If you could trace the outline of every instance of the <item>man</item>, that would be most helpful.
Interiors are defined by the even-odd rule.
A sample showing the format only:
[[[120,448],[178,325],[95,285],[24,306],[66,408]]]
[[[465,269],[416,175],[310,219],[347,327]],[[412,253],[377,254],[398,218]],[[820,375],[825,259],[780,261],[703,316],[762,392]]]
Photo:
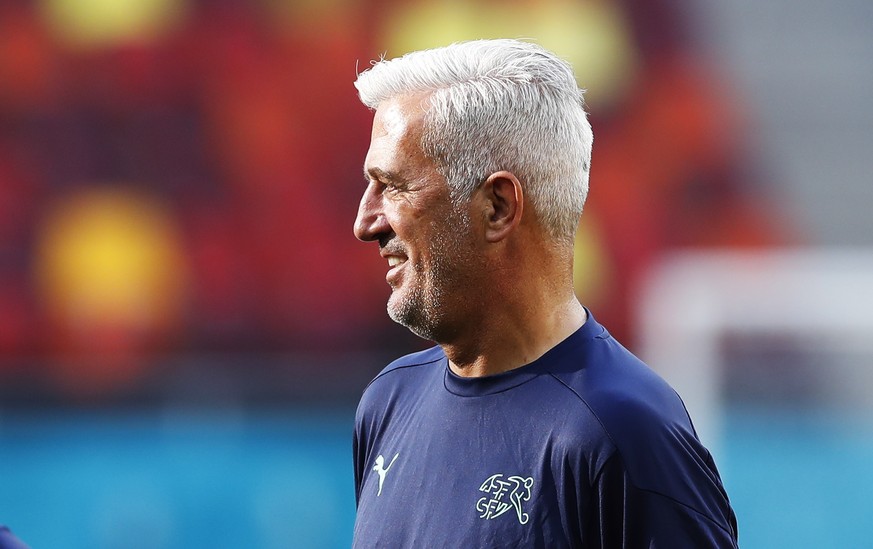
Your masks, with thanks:
[[[712,458],[699,441],[681,400],[664,381],[615,341],[574,296],[572,267],[574,237],[587,193],[592,137],[582,98],[570,66],[534,44],[509,39],[466,42],[380,62],[358,76],[356,86],[364,103],[375,111],[370,147],[365,162],[366,185],[355,224],[358,239],[377,242],[388,265],[389,317],[439,346],[398,359],[368,385],[357,411],[354,444],[357,513],[354,536],[355,547],[562,547],[683,548],[736,547],[736,522]]]

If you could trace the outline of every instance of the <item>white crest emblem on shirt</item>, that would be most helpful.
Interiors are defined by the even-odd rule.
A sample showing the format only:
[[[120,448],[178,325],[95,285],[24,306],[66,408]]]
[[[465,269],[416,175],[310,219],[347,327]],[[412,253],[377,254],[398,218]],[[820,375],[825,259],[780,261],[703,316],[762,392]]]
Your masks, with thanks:
[[[529,519],[529,514],[523,511],[523,502],[529,501],[531,496],[531,489],[535,481],[532,477],[510,476],[504,479],[502,474],[495,474],[483,482],[479,490],[488,494],[477,501],[476,508],[480,513],[479,518],[486,519],[493,519],[505,513],[513,508],[520,523],[525,525]]]

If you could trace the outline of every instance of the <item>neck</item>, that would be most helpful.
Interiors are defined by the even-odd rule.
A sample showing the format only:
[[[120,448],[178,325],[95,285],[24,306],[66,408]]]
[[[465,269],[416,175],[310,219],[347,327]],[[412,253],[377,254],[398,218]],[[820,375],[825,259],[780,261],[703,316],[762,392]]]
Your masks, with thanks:
[[[573,250],[571,245],[559,245],[536,224],[528,225],[521,224],[511,237],[486,246],[480,255],[481,262],[470,271],[477,274],[469,279],[465,300],[457,304],[461,313],[435,338],[445,352],[453,372],[464,377],[481,377],[508,371],[533,362],[577,330],[587,321],[587,313],[575,296],[573,285]]]
[[[474,315],[475,325],[470,325],[453,341],[440,344],[449,359],[449,365],[453,372],[464,377],[478,377],[497,374],[523,366],[535,360],[580,328],[588,318],[586,312],[571,291],[559,299],[550,299],[547,294],[538,299],[511,303],[501,311],[488,310],[485,315]]]

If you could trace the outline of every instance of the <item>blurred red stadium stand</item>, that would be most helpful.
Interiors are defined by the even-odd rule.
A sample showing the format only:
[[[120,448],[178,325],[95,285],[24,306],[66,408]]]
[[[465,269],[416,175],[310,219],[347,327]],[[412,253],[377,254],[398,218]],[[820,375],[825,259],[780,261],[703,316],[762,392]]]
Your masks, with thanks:
[[[395,354],[419,344],[385,318],[384,266],[373,248],[355,242],[350,230],[362,187],[360,171],[368,140],[370,115],[358,102],[352,86],[355,74],[383,52],[398,55],[384,27],[400,13],[436,8],[436,2],[354,1],[319,3],[243,2],[222,0],[168,3],[183,7],[141,32],[82,43],[63,31],[63,18],[46,7],[53,2],[0,1],[0,368],[24,383],[51,384],[56,375],[68,386],[97,386],[107,393],[137,384],[156,358],[185,355],[307,353],[327,357],[351,351]],[[705,60],[694,56],[677,8],[669,2],[626,1],[609,4],[624,22],[609,39],[634,48],[615,95],[590,102],[596,137],[588,217],[583,217],[580,264],[585,272],[611,275],[580,277],[579,295],[616,334],[632,343],[630,314],[636,286],[654,257],[676,247],[753,247],[784,243],[794,238],[787,222],[774,213],[774,198],[744,157],[742,104]],[[185,280],[163,322],[126,329],[123,324],[82,326],[83,319],[54,315],[57,297],[38,282],[39,265],[48,265],[41,239],[55,212],[94,192],[111,192],[166,205],[180,259],[172,265]],[[563,9],[557,0],[480,4],[481,9],[520,14]],[[107,373],[131,361],[138,364],[117,377]],[[596,4],[577,2],[572,13],[585,13]],[[517,28],[495,24],[490,33],[513,32]],[[242,359],[237,367],[241,376],[253,375]],[[479,17],[471,10],[451,17]],[[103,367],[82,368],[89,359]]]

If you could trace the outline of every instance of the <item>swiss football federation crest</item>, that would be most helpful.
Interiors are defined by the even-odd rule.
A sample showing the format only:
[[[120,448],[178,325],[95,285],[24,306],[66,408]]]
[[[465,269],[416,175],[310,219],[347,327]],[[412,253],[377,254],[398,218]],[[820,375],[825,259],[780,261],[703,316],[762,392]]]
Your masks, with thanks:
[[[529,515],[523,511],[523,502],[530,501],[531,491],[534,481],[532,477],[510,476],[506,478],[501,474],[496,474],[488,478],[480,487],[479,490],[488,494],[477,501],[476,508],[480,513],[480,519],[493,519],[514,508],[518,520],[522,524],[526,524],[529,519]]]

